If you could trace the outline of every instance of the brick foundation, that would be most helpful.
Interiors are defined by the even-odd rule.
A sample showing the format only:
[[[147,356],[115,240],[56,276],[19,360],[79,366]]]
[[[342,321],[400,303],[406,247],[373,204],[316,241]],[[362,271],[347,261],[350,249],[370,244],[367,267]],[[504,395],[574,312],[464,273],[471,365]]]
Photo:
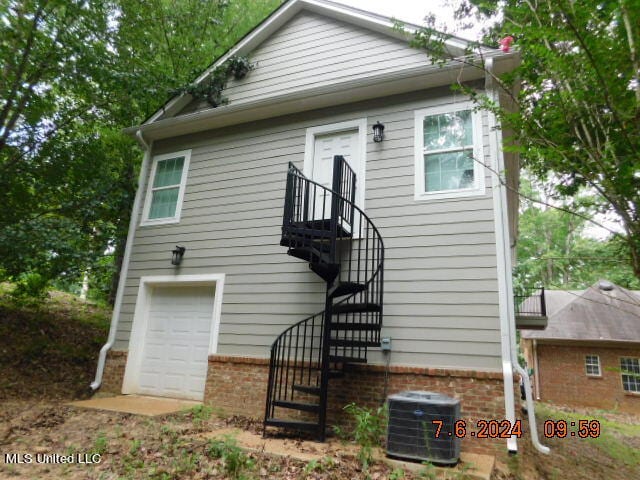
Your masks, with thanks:
[[[406,390],[424,390],[437,392],[461,399],[462,417],[467,423],[467,435],[462,441],[462,449],[467,452],[502,454],[506,453],[506,440],[471,438],[471,432],[478,431],[475,427],[478,420],[502,420],[505,416],[502,374],[494,372],[391,366],[389,370],[387,395]],[[204,401],[229,413],[261,418],[264,414],[268,376],[268,359],[214,355],[209,357],[209,366]],[[385,367],[377,365],[356,365],[351,367],[344,377],[331,380],[328,417],[329,424],[345,425],[348,419],[342,408],[353,401],[360,406],[378,407],[385,398]]]
[[[620,357],[640,358],[640,347],[632,348],[623,348],[607,347],[600,345],[588,346],[556,345],[538,344],[536,348],[538,360],[538,379],[540,387],[539,395],[541,400],[574,407],[588,407],[609,410],[617,410],[636,414],[640,414],[640,394],[626,392],[623,390],[620,370]],[[600,356],[601,376],[592,378],[585,373],[585,355],[596,355]],[[529,345],[527,359],[529,366],[534,367],[530,346]]]
[[[118,351],[110,350],[107,355],[100,392],[121,394],[127,358],[127,351]]]

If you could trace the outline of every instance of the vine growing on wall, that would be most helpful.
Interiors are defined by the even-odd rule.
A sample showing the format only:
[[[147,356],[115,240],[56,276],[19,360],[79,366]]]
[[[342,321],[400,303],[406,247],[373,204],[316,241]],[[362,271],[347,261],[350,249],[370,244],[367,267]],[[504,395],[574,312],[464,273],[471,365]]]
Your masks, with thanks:
[[[231,76],[237,80],[243,79],[249,72],[255,68],[255,64],[251,63],[247,57],[243,56],[233,56],[212,71],[208,78],[199,83],[191,83],[183,87],[177,89],[172,93],[177,94],[187,93],[197,100],[204,100],[214,108],[225,104],[229,101],[221,95],[226,87],[228,80]]]

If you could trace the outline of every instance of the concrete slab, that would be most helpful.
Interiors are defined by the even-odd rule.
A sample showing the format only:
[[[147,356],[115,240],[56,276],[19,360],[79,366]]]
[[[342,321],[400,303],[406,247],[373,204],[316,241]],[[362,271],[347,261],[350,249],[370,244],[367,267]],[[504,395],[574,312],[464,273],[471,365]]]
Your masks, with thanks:
[[[202,436],[209,438],[230,436],[236,439],[239,446],[248,451],[263,453],[279,456],[290,457],[302,461],[307,462],[329,456],[356,456],[359,448],[353,444],[345,444],[336,439],[330,439],[324,443],[291,439],[268,438],[243,430],[231,428],[225,428],[208,432]],[[466,453],[462,453],[459,464],[454,467],[432,467],[431,472],[438,478],[459,478],[454,475],[464,472],[464,478],[476,480],[489,480],[495,467],[495,456]],[[389,458],[380,450],[374,454],[375,460],[387,463],[393,469],[399,468],[416,473],[426,468],[420,462],[403,461]]]
[[[88,400],[71,402],[67,405],[84,408],[104,410],[148,416],[159,416],[186,410],[202,404],[201,402],[178,399],[145,396],[139,395],[119,395],[110,397],[95,397]]]

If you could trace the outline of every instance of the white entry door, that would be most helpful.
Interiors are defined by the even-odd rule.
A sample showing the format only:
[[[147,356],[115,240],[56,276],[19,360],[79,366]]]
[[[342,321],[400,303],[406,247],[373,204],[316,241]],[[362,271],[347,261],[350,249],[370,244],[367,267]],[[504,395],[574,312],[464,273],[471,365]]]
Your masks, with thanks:
[[[207,372],[209,347],[214,305],[215,286],[169,286],[153,288],[147,314],[147,325],[140,367],[138,392],[149,395],[198,400],[203,400]]]
[[[332,188],[334,155],[342,155],[348,164],[356,174],[356,198],[359,198],[358,191],[361,156],[361,152],[359,152],[359,133],[357,129],[350,130],[327,134],[315,135],[312,172],[311,179],[330,189]],[[316,210],[315,218],[329,218],[331,212],[330,198],[324,198],[318,191],[315,208]],[[324,203],[324,217],[322,216],[323,208]]]

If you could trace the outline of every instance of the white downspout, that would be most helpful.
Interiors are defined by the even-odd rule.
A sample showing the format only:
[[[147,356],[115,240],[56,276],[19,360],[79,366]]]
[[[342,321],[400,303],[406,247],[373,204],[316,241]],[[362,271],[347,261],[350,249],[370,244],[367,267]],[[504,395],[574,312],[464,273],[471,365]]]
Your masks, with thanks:
[[[128,270],[131,251],[133,244],[136,226],[138,222],[138,216],[142,199],[143,184],[148,172],[150,160],[151,146],[144,140],[141,130],[136,131],[136,137],[144,152],[143,160],[140,171],[136,193],[132,210],[122,263],[108,338],[107,341],[100,350],[95,378],[90,386],[93,391],[97,390],[101,385],[107,353],[112,347],[115,341],[120,313]]]
[[[532,345],[534,365],[534,374],[535,384],[536,400],[540,400],[540,387],[539,370],[537,350],[537,339],[532,339]]]
[[[488,111],[490,147],[495,156],[495,161],[492,187],[494,203],[494,216],[496,227],[496,239],[498,279],[500,296],[500,320],[501,328],[502,360],[504,379],[505,403],[506,416],[509,421],[515,421],[515,407],[513,383],[513,368],[517,371],[523,379],[532,444],[541,453],[548,454],[551,450],[539,442],[529,375],[518,363],[515,330],[515,312],[513,294],[513,283],[511,271],[511,260],[509,238],[509,227],[506,190],[501,178],[504,167],[504,159],[502,149],[502,135],[494,112]],[[489,94],[495,102],[499,103],[499,97],[494,88],[492,79],[493,67],[493,59],[489,57],[486,61],[486,68],[489,73],[486,77],[486,88]],[[512,437],[507,440],[508,450],[513,453],[517,453],[517,442],[516,437]]]

